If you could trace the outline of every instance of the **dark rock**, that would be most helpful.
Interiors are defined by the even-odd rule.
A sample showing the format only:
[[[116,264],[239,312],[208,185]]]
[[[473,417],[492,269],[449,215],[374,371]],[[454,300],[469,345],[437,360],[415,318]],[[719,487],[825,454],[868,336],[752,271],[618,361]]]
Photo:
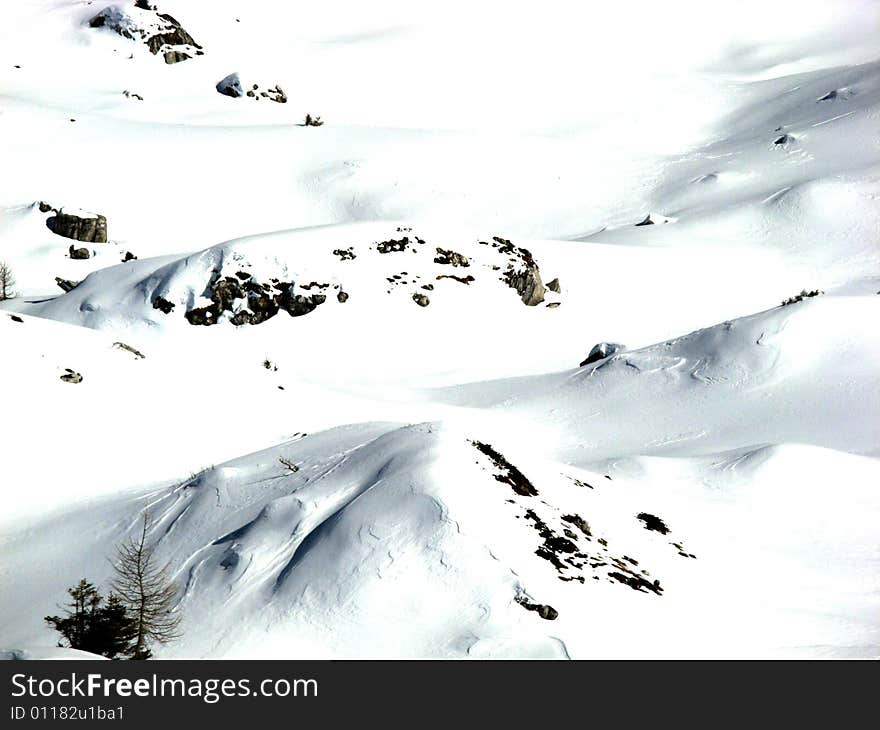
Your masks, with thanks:
[[[438,275],[435,280],[451,279],[467,285],[475,280],[474,276],[469,275],[465,277],[461,277],[456,275]]]
[[[129,251],[126,251],[126,252],[122,260],[123,263],[133,260],[137,260],[137,256],[136,256]]]
[[[291,317],[303,316],[315,310],[318,306],[326,301],[326,295],[318,294],[307,296],[298,294],[290,296],[290,288],[281,295],[279,302],[279,307],[287,312]]]
[[[78,286],[80,282],[64,279],[59,277],[55,277],[56,284],[65,292],[69,292]]]
[[[820,290],[816,290],[808,291],[804,289],[797,295],[788,298],[782,301],[781,305],[785,306],[802,301],[806,298],[812,298],[825,293]]]
[[[585,536],[590,537],[592,536],[591,530],[588,522],[576,514],[563,515],[562,520],[571,524],[581,531]]]
[[[430,303],[429,297],[423,294],[418,293],[414,293],[412,296],[413,300],[421,307],[427,307]]]
[[[405,250],[410,243],[410,239],[406,236],[398,240],[390,240],[378,243],[375,249],[381,254],[385,254],[393,252],[401,252]]]
[[[349,294],[341,290],[337,293],[337,300],[341,303],[345,303],[349,298]]]
[[[236,326],[248,325],[253,324],[253,314],[246,310],[239,310],[230,320],[231,323]]]
[[[654,221],[651,218],[650,214],[648,214],[645,219],[644,219],[640,222],[635,224],[636,227],[641,226],[654,225]]]
[[[337,256],[343,261],[348,260],[352,260],[357,257],[354,252],[352,247],[345,249],[335,249],[332,253]]]
[[[651,531],[656,531],[664,535],[669,534],[669,529],[662,519],[649,513],[642,512],[637,515],[637,519],[643,522],[645,529]]]
[[[169,314],[175,308],[175,304],[160,296],[154,298],[152,304],[153,308],[158,310],[165,314]]]
[[[540,617],[545,620],[555,620],[558,616],[558,611],[549,605],[531,603],[526,599],[518,596],[515,600],[520,605],[527,610],[537,612]]]
[[[243,281],[247,280],[252,278],[251,274],[248,273],[243,271],[238,271],[235,275],[237,278]]]
[[[70,213],[66,213],[63,209],[45,221],[48,228],[58,235],[71,239],[84,242],[105,243],[107,239],[107,219],[102,215],[92,215],[80,216]]]
[[[467,257],[459,253],[437,247],[436,249],[437,255],[434,259],[434,263],[445,265],[451,265],[454,267],[467,267],[470,265]]]
[[[515,493],[521,496],[537,496],[538,492],[532,483],[512,464],[499,452],[489,444],[478,441],[471,441],[472,445],[491,460],[501,473],[493,475],[496,480],[509,485]]]
[[[602,342],[595,345],[588,354],[587,358],[580,363],[578,367],[582,367],[604,359],[620,351],[625,349],[625,346],[617,343]]]
[[[554,278],[553,280],[546,285],[546,289],[555,293],[561,293],[561,288],[560,283],[558,278]]]
[[[19,323],[23,323],[23,319],[22,318],[14,314],[9,316],[13,322]]]
[[[273,317],[278,313],[279,309],[278,303],[266,293],[251,293],[248,297],[248,305],[253,313],[250,324],[258,324]]]
[[[77,248],[70,244],[69,249],[69,255],[71,259],[81,260],[85,259],[89,259],[91,255],[89,250],[83,247]]]
[[[215,304],[205,307],[197,308],[190,310],[185,313],[185,317],[190,324],[195,325],[211,326],[217,323],[219,319],[220,311]]]
[[[220,312],[232,309],[232,306],[235,299],[243,298],[245,295],[236,279],[232,277],[226,277],[217,281],[212,285],[210,297],[212,301],[218,308]]]
[[[824,101],[833,100],[838,97],[838,91],[839,90],[835,89],[830,91],[818,99],[818,101]]]
[[[65,368],[65,374],[61,375],[60,378],[64,382],[76,384],[80,383],[83,379],[82,375],[68,368]]]
[[[41,213],[46,213],[54,210],[54,207],[50,204],[44,201],[39,201],[38,206]]]
[[[794,137],[788,134],[783,134],[774,141],[774,145],[781,146],[791,143],[795,141]]]
[[[658,595],[662,594],[663,590],[658,580],[649,581],[641,576],[631,573],[623,573],[614,571],[607,573],[609,577],[634,589],[641,592],[652,592]]]

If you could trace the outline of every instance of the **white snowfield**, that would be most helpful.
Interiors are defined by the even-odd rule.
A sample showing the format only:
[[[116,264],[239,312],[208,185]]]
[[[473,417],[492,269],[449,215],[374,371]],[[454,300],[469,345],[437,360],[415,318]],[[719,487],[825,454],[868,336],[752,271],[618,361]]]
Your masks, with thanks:
[[[880,239],[880,2],[776,2],[596,8],[558,1],[526,12],[505,3],[326,2],[304,10],[267,2],[156,0],[199,44],[203,54],[169,64],[141,39],[170,22],[131,3],[40,2],[10,2],[0,40],[0,259],[13,269],[19,296],[0,303],[0,372],[4,416],[0,434],[0,658],[71,658],[44,622],[82,577],[108,590],[113,550],[150,513],[150,538],[178,582],[182,638],[153,650],[157,657],[325,658],[344,657],[690,658],[694,657],[880,657]],[[108,242],[78,242],[52,233],[46,221],[59,209],[83,217],[106,216]],[[217,83],[235,72],[253,96],[218,94]],[[88,21],[112,4],[114,24],[91,28]],[[582,366],[596,343],[624,343]],[[306,114],[323,118],[323,127],[301,126]]]

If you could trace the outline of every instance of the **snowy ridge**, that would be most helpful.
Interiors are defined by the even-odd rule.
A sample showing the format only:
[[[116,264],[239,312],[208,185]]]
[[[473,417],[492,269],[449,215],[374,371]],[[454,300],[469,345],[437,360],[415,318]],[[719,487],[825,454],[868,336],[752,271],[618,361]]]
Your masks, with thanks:
[[[880,470],[880,334],[880,205],[880,51],[876,2],[814,0],[601,8],[553,2],[538,14],[492,0],[459,16],[456,4],[377,2],[363,7],[341,0],[302,8],[226,0],[93,3],[11,2],[0,47],[0,127],[6,176],[0,176],[0,259],[13,268],[17,296],[0,303],[0,377],[9,418],[1,432],[0,658],[70,657],[43,621],[80,577],[107,586],[113,549],[150,513],[150,539],[180,585],[181,640],[153,648],[157,657],[327,658],[348,657],[878,657]]]

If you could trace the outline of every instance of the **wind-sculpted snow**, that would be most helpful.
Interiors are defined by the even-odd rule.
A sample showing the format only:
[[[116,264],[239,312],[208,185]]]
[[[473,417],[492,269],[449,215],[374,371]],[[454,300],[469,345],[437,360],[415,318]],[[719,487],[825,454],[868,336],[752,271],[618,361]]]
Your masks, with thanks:
[[[320,2],[304,13],[288,3],[210,1],[7,3],[0,41],[0,139],[5,140],[0,179],[0,259],[15,278],[13,297],[0,303],[0,364],[5,426],[0,437],[0,658],[68,657],[43,621],[82,577],[107,590],[114,548],[151,515],[150,543],[171,563],[183,622],[180,641],[154,648],[156,657],[879,657],[880,578],[877,569],[880,313],[879,6],[858,0],[766,2],[651,4],[558,3],[540,10],[495,1],[468,8],[467,24],[441,4]],[[506,54],[485,53],[502,23]]]

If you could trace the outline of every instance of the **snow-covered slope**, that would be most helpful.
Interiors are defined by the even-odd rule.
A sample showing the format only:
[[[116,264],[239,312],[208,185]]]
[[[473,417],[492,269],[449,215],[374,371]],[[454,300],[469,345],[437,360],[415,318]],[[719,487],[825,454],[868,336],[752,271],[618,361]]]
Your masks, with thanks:
[[[880,51],[877,2],[763,2],[597,7],[560,2],[525,11],[504,3],[330,2],[304,8],[265,2],[156,0],[157,10],[116,2],[10,2],[0,41],[0,259],[12,267],[20,296],[0,303],[0,374],[5,412],[0,434],[0,648],[7,657],[51,657],[55,636],[41,621],[80,577],[106,587],[113,548],[150,512],[152,540],[179,582],[183,637],[154,653],[173,657],[550,657],[791,656],[878,657],[880,412],[880,245]],[[242,96],[218,93],[218,81],[239,77]]]

